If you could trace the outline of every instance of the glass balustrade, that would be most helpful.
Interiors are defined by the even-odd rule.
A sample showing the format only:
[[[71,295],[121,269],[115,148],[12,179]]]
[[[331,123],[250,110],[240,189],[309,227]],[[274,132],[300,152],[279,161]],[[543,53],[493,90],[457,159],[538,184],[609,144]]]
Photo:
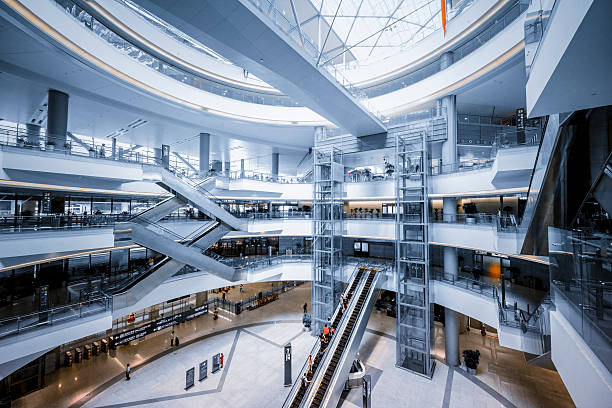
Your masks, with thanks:
[[[197,76],[176,66],[170,64],[140,49],[105,26],[71,0],[52,0],[63,10],[79,23],[83,25],[101,39],[126,56],[145,66],[180,82],[204,91],[240,101],[259,104],[290,107],[301,105],[287,96],[281,95],[274,95],[249,91],[211,80],[202,76]]]

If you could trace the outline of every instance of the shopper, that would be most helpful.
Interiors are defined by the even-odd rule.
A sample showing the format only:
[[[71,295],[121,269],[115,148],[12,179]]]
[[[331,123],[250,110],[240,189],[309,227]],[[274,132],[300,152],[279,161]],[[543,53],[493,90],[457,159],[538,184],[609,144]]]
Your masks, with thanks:
[[[223,368],[224,362],[224,357],[223,353],[220,353],[220,367]]]
[[[127,363],[125,372],[126,376],[126,380],[130,380],[130,372],[131,370],[130,365],[131,364]]]
[[[308,386],[312,381],[310,380],[308,380],[307,373],[304,373],[304,377],[303,375],[301,385],[303,388],[307,388]]]
[[[172,329],[170,336],[170,346],[172,347],[174,343],[174,332]]]
[[[309,367],[308,370],[308,374],[312,374],[313,368],[313,360],[312,355],[309,355],[308,360]]]
[[[330,332],[330,330],[327,324],[325,324],[323,328],[323,334],[325,337],[329,336]]]
[[[175,346],[178,347],[179,345],[179,340],[178,336],[176,336],[174,342]]]
[[[306,314],[307,312],[307,303],[304,303],[303,308],[303,313]]]
[[[217,320],[218,318],[218,310],[216,306],[213,312],[213,320]]]

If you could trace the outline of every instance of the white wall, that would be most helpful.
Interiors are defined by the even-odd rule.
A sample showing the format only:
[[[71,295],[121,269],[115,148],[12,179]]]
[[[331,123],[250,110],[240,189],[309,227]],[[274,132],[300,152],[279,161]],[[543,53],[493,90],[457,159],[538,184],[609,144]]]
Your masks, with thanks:
[[[19,147],[14,149],[4,149],[0,154],[0,161],[2,168],[6,169],[70,175],[102,178],[114,180],[120,180],[129,181],[142,180],[142,169],[140,165],[115,162],[111,160],[105,160],[97,159],[81,156],[70,156],[68,161],[64,152],[55,152],[19,149]]]
[[[550,311],[551,335],[551,356],[554,364],[576,406],[587,408],[610,407],[612,400],[612,375],[566,319],[559,311]]]
[[[4,258],[73,251],[80,251],[113,247],[114,243],[114,236],[113,227],[107,228],[89,228],[61,231],[54,230],[42,232],[26,232],[11,234],[0,234],[0,259]]]
[[[492,327],[498,328],[499,323],[497,312],[497,307],[493,298],[479,295],[479,294],[448,284],[433,280],[430,287],[431,302],[451,309],[481,321]]]
[[[500,252],[510,254],[518,254],[520,249],[518,246],[518,234],[514,233],[498,232],[496,225],[484,224],[465,224],[443,223],[432,223],[430,226],[430,242],[445,244],[451,246],[479,249],[495,252]]]
[[[393,219],[367,220],[349,219],[345,221],[346,229],[344,235],[354,237],[358,237],[395,240],[395,220]]]

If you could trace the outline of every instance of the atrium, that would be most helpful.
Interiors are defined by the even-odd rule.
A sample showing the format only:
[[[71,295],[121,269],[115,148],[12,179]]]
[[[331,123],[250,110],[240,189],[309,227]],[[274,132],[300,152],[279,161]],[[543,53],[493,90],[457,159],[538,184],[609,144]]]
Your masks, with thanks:
[[[566,407],[612,407],[612,33],[609,0],[0,0],[0,408],[233,407],[345,407]]]

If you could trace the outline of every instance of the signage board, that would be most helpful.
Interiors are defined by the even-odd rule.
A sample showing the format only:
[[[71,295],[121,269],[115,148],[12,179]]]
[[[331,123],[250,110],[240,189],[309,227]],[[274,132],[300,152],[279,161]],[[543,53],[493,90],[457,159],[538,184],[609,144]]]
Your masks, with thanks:
[[[291,343],[289,343],[284,346],[284,386],[287,387],[292,385],[291,366],[292,353],[291,352]]]
[[[207,370],[208,360],[205,360],[199,364],[199,381],[202,381],[207,378]]]
[[[215,373],[220,370],[220,353],[216,353],[212,358],[212,373]]]
[[[517,139],[517,144],[524,144],[526,140],[525,139],[525,128],[526,116],[524,108],[520,108],[516,110],[516,117]]]
[[[113,336],[113,344],[116,346],[129,343],[131,341],[170,327],[182,322],[187,321],[204,314],[208,312],[208,305],[203,305],[196,308],[185,311],[171,316],[165,317],[149,323],[117,334]]]
[[[196,367],[193,367],[186,371],[186,385],[185,390],[187,390],[194,386],[195,368]]]
[[[43,312],[39,314],[39,322],[43,322],[48,320],[48,313],[46,312],[49,308],[49,285],[44,285],[39,287],[39,311]]]

